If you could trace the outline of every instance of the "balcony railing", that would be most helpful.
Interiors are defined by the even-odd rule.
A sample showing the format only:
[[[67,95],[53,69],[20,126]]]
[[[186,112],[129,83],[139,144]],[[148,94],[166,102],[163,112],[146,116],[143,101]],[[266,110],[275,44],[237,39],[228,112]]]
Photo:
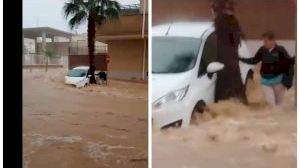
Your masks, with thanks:
[[[119,14],[124,15],[135,15],[140,13],[140,4],[132,4],[128,5],[123,5],[119,8],[121,8],[121,13]]]

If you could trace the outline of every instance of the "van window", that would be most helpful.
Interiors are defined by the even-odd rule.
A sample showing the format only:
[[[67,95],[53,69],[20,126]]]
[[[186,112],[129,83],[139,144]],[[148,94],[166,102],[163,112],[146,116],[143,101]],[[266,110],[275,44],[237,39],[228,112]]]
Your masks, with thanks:
[[[152,37],[152,73],[178,73],[187,71],[192,69],[195,65],[199,52],[201,40],[200,38],[182,37]]]
[[[207,66],[210,65],[208,64],[217,60],[217,40],[215,32],[212,33],[212,34],[208,36],[207,40],[205,42],[204,46],[200,63],[199,71],[198,76],[199,77],[205,74],[206,72]]]
[[[85,77],[87,74],[87,70],[83,69],[73,69],[69,71],[67,76],[72,77]]]

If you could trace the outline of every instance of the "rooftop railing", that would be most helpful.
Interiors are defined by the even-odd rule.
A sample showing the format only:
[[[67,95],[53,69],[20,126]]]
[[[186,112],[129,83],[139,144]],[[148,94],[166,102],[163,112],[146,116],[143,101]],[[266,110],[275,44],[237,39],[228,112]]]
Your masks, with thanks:
[[[123,5],[119,8],[121,8],[121,13],[119,14],[124,15],[135,15],[140,13],[139,8],[140,10],[140,4],[132,4],[128,5]]]

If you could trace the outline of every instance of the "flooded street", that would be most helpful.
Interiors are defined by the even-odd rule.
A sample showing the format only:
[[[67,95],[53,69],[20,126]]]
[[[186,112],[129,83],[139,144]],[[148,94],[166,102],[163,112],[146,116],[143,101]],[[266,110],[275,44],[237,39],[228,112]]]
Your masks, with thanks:
[[[255,79],[250,85],[248,95],[250,103],[248,107],[231,100],[209,105],[208,110],[202,115],[198,117],[197,121],[198,125],[193,125],[186,129],[170,129],[163,131],[153,130],[152,144],[153,150],[153,168],[160,168],[170,167],[175,168],[247,168],[296,168],[296,163],[297,121],[295,97],[295,88],[290,89],[285,96],[285,104],[282,109],[268,107],[265,102],[259,84],[259,77],[256,73]]]
[[[23,78],[23,120],[24,130],[23,134],[24,152],[24,168],[62,168],[131,167],[141,168],[147,166],[147,84],[130,82],[111,80],[109,86],[95,86],[79,89],[63,84],[63,77],[65,72],[58,70],[51,70],[46,74],[42,70],[30,72],[24,69]],[[209,105],[208,110],[197,119],[198,125],[193,125],[186,129],[153,130],[152,143],[153,150],[152,155],[153,167],[158,168],[170,167],[175,168],[215,168],[219,167],[232,168],[283,168],[296,168],[296,125],[295,88],[290,89],[285,96],[285,104],[282,109],[278,108],[272,108],[266,105],[258,83],[259,77],[256,73],[255,80],[250,85],[248,94],[250,105],[245,106],[232,100]]]
[[[30,73],[28,69],[23,71],[23,120],[24,168],[76,168],[135,167],[140,168],[147,167],[148,126],[147,121],[147,84],[143,83],[110,80],[109,86],[90,86],[86,88],[80,89],[70,86],[64,85],[63,80],[65,72],[61,70],[50,69],[46,74],[43,70],[35,70]]]

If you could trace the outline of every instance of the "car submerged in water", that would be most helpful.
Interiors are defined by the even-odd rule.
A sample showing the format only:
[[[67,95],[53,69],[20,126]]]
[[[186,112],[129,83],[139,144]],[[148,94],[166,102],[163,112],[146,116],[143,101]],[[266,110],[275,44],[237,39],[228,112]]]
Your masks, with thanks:
[[[78,88],[87,86],[89,84],[90,78],[89,80],[90,76],[88,75],[89,67],[87,66],[79,66],[70,70],[66,76],[65,77],[65,84],[67,84],[75,86]]]
[[[218,72],[224,68],[224,64],[220,62],[216,62],[217,51],[215,29],[212,22],[180,22],[176,23],[154,26],[152,30],[152,116],[153,126],[157,128],[163,128],[174,125],[185,127],[189,126],[193,112],[198,112],[207,104],[214,102],[216,80]],[[247,79],[251,77],[254,71],[254,66],[246,64],[240,61],[239,63],[241,75],[244,84],[246,85]],[[246,58],[252,57],[244,41],[242,41],[239,50],[239,56]]]

